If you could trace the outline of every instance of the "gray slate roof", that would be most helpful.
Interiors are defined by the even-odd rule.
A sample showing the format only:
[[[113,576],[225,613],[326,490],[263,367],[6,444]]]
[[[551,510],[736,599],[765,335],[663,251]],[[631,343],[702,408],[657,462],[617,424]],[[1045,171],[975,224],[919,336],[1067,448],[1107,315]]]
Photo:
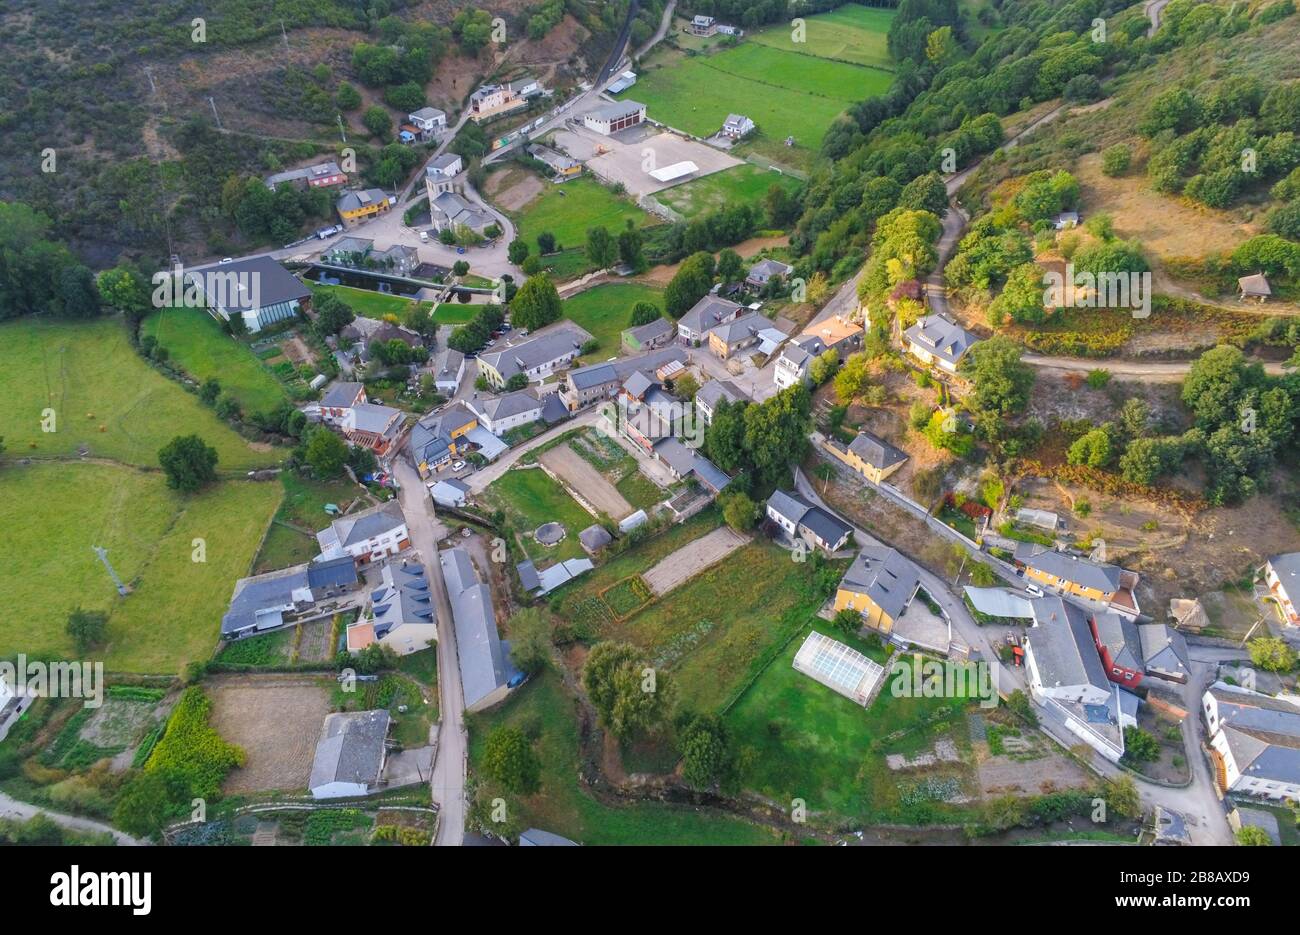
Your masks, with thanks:
[[[552,363],[569,354],[573,353],[592,337],[589,333],[575,324],[566,321],[565,326],[531,337],[516,345],[480,355],[480,359],[498,372],[504,380],[509,380],[512,375]]]
[[[868,464],[879,469],[884,469],[907,460],[908,454],[870,432],[861,431],[847,448]]]
[[[1087,684],[1110,692],[1110,684],[1088,626],[1086,613],[1079,607],[1057,596],[1046,596],[1032,600],[1035,625],[1027,634],[1042,683],[1049,688]]]
[[[938,314],[931,314],[921,318],[911,327],[904,332],[905,338],[934,355],[954,364],[958,363],[973,344],[978,342],[977,336],[948,319]]]
[[[596,523],[579,532],[579,539],[582,546],[588,553],[593,553],[607,545],[612,541],[612,535],[603,527]]]
[[[1293,552],[1273,556],[1269,558],[1269,564],[1289,597],[1293,600],[1300,600],[1300,552]]]
[[[728,403],[749,402],[750,398],[735,384],[731,381],[717,380],[711,380],[699,388],[694,399],[703,405],[711,411],[715,409],[719,403],[725,399]]]
[[[1142,647],[1139,640],[1139,633],[1137,624],[1112,612],[1100,612],[1092,615],[1099,642],[1107,649],[1114,664],[1132,671],[1140,672],[1144,670]]]
[[[1288,702],[1249,692],[1237,690],[1216,682],[1207,692],[1217,700],[1221,726],[1225,738],[1241,773],[1256,779],[1300,783],[1300,709]]]
[[[1121,584],[1121,570],[1118,566],[1096,563],[1086,558],[1067,554],[1039,544],[1021,542],[1015,547],[1014,556],[1016,561],[1055,577],[1086,587],[1109,593],[1117,591]]]
[[[439,559],[453,613],[456,634],[458,663],[466,706],[471,706],[510,681],[516,673],[508,658],[508,649],[499,638],[490,589],[484,584],[480,583],[467,551],[460,548],[440,550]]]
[[[742,315],[731,321],[723,323],[708,329],[708,334],[715,335],[729,347],[752,338],[769,323],[767,318],[759,313],[753,312]]]
[[[742,307],[737,303],[711,295],[707,295],[701,299],[678,319],[679,330],[684,328],[696,334],[702,334],[727,319],[741,313]]]
[[[236,301],[227,303],[227,309],[251,310],[255,308],[266,308],[294,301],[303,302],[311,296],[311,290],[277,261],[268,256],[255,256],[235,259],[229,263],[207,265],[186,270],[185,278],[195,277],[200,283],[210,274],[233,274],[241,277],[254,277],[257,284],[257,306],[253,305],[250,291],[247,301],[243,300],[244,293],[234,296],[234,290],[228,290],[227,299],[234,297]]]
[[[394,628],[406,624],[426,624],[434,621],[434,610],[423,564],[419,562],[397,562],[389,561],[382,567],[380,584],[372,592],[371,597],[376,637],[380,639]]]
[[[674,324],[662,316],[651,322],[625,330],[623,335],[628,335],[640,343],[644,344],[674,330]]]
[[[360,783],[373,788],[380,778],[384,757],[384,744],[390,722],[388,710],[334,713],[325,718],[322,734],[317,746],[308,786],[312,790],[333,782]]]
[[[895,549],[883,546],[868,546],[861,550],[841,580],[840,588],[867,595],[873,603],[893,619],[897,619],[920,584],[919,572],[914,564]]]
[[[387,532],[405,523],[405,519],[398,499],[393,499],[381,504],[334,520],[328,528],[316,535],[324,551],[327,545],[331,546],[336,542],[344,548],[354,545]]]
[[[768,506],[783,517],[799,526],[806,526],[819,540],[836,545],[852,532],[852,527],[828,511],[811,504],[796,492],[776,490],[768,501]]]
[[[321,399],[319,405],[323,407],[336,408],[348,408],[355,404],[357,398],[363,389],[363,384],[350,382],[336,382],[331,384]]]
[[[1141,650],[1146,668],[1185,675],[1190,675],[1190,661],[1186,642],[1183,633],[1159,623],[1138,625],[1138,631]]]
[[[630,99],[611,103],[595,108],[584,115],[600,120],[613,121],[645,109],[646,105]]]

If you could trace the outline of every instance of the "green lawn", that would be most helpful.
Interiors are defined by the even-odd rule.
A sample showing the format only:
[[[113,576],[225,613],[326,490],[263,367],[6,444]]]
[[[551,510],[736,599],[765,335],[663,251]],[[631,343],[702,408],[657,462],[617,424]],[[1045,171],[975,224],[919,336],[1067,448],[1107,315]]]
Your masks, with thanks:
[[[779,843],[774,833],[720,813],[648,802],[612,808],[597,801],[579,786],[580,755],[576,703],[555,673],[548,671],[520,688],[505,705],[490,712],[469,716],[471,770],[486,784],[481,795],[488,801],[499,795],[507,801],[508,811],[519,828],[538,827],[587,845],[747,845]],[[521,798],[494,788],[481,769],[485,742],[492,728],[502,723],[521,727],[537,737],[533,745],[542,763],[540,792]]]
[[[473,319],[481,306],[453,301],[439,304],[433,311],[433,318],[439,325],[458,325],[467,323]]]
[[[595,522],[595,518],[582,507],[555,481],[539,468],[509,470],[487,488],[484,498],[489,505],[503,509],[509,525],[519,535],[530,558],[550,564],[551,560],[586,557],[577,538],[580,531]],[[532,535],[536,528],[547,522],[560,522],[568,534],[560,544],[549,548],[538,543]]]
[[[220,325],[204,309],[161,309],[150,315],[141,325],[141,335],[151,335],[169,351],[170,361],[201,382],[213,376],[219,380],[223,390],[238,400],[245,413],[269,412],[287,398],[284,387],[245,344],[224,333]]]
[[[965,744],[964,714],[958,702],[941,698],[896,698],[891,695],[888,672],[885,685],[869,711],[792,668],[792,660],[809,628],[803,627],[729,711],[725,718],[735,750],[741,751],[740,782],[745,789],[781,802],[804,798],[810,812],[830,813],[859,820],[916,820],[916,814],[900,806],[900,786],[918,777],[891,773],[883,761],[885,752],[905,752],[912,756],[947,731],[961,746]],[[882,660],[883,654],[818,620],[811,627]],[[894,731],[922,727],[892,745],[884,740]],[[963,767],[951,768],[959,776]]]
[[[396,315],[400,321],[409,308],[416,300],[407,297],[338,285],[323,285],[308,281],[307,284],[313,292],[332,292],[349,305],[357,316],[379,319],[389,314]],[[432,304],[424,301],[426,307]]]
[[[237,578],[246,575],[263,533],[283,494],[279,484],[229,480],[188,498],[167,489],[162,474],[109,465],[69,463],[6,467],[0,474],[0,501],[41,506],[37,509],[9,510],[0,544],[0,561],[6,569],[4,593],[7,606],[24,608],[22,615],[9,614],[0,625],[0,656],[21,651],[32,655],[57,654],[69,659],[74,650],[64,631],[66,615],[76,605],[109,612],[108,645],[92,656],[104,660],[108,670],[176,674],[187,661],[206,657],[218,643],[220,619]],[[104,546],[119,576],[134,588],[126,598],[119,597],[91,546]],[[193,561],[198,539],[202,539],[203,562]]]
[[[563,302],[563,315],[591,333],[600,345],[595,352],[584,357],[583,362],[606,359],[621,353],[621,332],[630,325],[632,307],[639,302],[650,302],[663,310],[662,290],[651,286],[632,283],[612,283],[600,285],[577,294]]]
[[[688,219],[701,214],[715,212],[727,206],[742,203],[760,205],[772,185],[777,185],[792,193],[802,183],[793,176],[763,169],[747,163],[656,193],[657,199]]]
[[[8,402],[0,411],[0,430],[10,457],[29,456],[39,458],[75,456],[84,444],[91,455],[140,465],[157,466],[157,452],[176,434],[196,433],[219,452],[218,470],[237,471],[277,465],[283,453],[278,450],[257,450],[216,417],[199,399],[148,366],[132,349],[122,322],[107,319],[83,322],[25,319],[0,325],[0,373],[4,373]],[[56,432],[42,432],[42,418],[45,408],[54,410]]]
[[[855,6],[836,13],[807,17],[808,42],[794,43],[788,25],[774,26],[747,37],[733,47],[691,55],[662,52],[641,68],[638,83],[623,95],[645,103],[651,117],[696,135],[708,136],[719,130],[728,113],[744,113],[756,122],[761,137],[749,145],[779,162],[801,162],[818,147],[829,126],[849,105],[885,91],[893,81],[885,41],[892,12]],[[779,144],[787,136],[795,137],[796,151],[786,150]]]
[[[342,508],[361,494],[360,489],[348,480],[320,481],[305,479],[292,472],[283,472],[280,477],[285,496],[274,518],[280,521],[271,524],[256,562],[256,573],[287,567],[312,560],[320,551],[315,538],[297,530],[318,531],[328,525],[331,519],[324,509],[325,503],[332,503]]]
[[[809,17],[805,20],[805,42],[793,42],[792,30],[785,24],[759,30],[746,36],[745,41],[804,55],[892,70],[894,64],[887,47],[887,35],[896,10],[848,4],[833,11]]]
[[[541,193],[524,207],[518,216],[519,236],[527,240],[533,253],[537,252],[536,236],[547,230],[555,235],[558,245],[563,248],[580,248],[585,245],[587,229],[602,225],[615,235],[624,228],[628,219],[641,226],[651,223],[653,219],[625,196],[621,198],[592,178],[582,177],[559,185],[546,185]]]

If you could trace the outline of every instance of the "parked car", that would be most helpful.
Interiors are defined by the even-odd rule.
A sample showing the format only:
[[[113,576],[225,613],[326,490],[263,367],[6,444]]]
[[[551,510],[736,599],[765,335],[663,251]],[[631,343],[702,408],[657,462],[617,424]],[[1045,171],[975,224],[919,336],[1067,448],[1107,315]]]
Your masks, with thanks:
[[[457,253],[462,255],[466,253],[466,248],[462,246],[457,246]]]
[[[457,461],[452,464],[451,467],[453,471],[459,471],[463,470],[466,466],[466,462],[462,460],[463,461]]]
[[[1035,597],[1040,597],[1044,596],[1044,592],[1039,586],[1032,584],[1026,584],[1026,592]]]

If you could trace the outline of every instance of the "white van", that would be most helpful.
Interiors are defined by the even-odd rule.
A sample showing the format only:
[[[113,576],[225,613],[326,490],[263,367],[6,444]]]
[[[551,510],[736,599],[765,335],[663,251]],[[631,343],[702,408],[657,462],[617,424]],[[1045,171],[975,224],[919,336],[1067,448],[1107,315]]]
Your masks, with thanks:
[[[427,243],[429,239],[428,232],[423,230],[419,232],[420,241],[423,243]]]

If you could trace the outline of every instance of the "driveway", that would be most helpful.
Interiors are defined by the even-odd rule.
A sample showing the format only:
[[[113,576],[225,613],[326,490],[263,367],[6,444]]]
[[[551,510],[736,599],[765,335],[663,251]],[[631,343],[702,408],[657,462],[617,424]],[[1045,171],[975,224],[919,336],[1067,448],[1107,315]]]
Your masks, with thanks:
[[[560,423],[550,429],[510,450],[495,462],[463,479],[472,492],[480,493],[501,476],[527,452],[542,445],[575,428],[592,425],[599,421],[602,416],[600,409],[592,406],[573,418]]]
[[[451,608],[437,555],[437,541],[446,533],[434,514],[432,501],[414,466],[404,456],[396,459],[392,469],[400,486],[399,497],[413,547],[421,554],[437,607],[438,633],[437,652],[440,701],[440,721],[431,731],[431,742],[437,746],[431,779],[432,800],[440,809],[435,845],[460,846],[463,842],[466,811],[465,786],[468,744],[464,716],[463,693],[457,659],[456,638]]]

